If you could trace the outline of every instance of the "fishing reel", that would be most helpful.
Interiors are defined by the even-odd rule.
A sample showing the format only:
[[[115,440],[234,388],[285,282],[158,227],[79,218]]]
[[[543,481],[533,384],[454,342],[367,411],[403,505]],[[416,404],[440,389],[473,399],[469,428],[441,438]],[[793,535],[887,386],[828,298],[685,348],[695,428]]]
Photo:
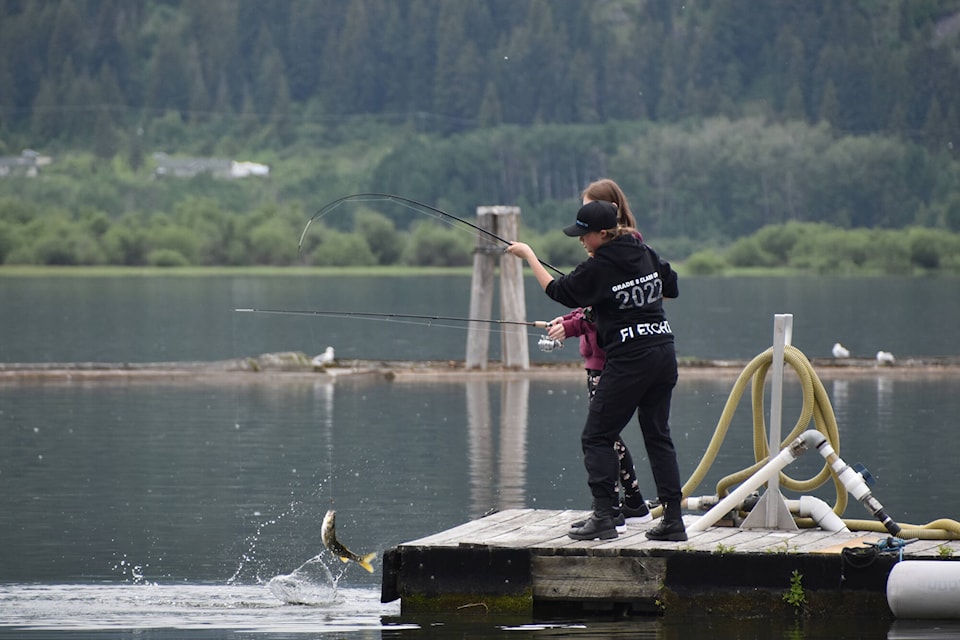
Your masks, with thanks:
[[[561,349],[563,346],[563,341],[549,338],[546,334],[539,338],[538,345],[539,349],[544,352],[551,352],[557,349]]]

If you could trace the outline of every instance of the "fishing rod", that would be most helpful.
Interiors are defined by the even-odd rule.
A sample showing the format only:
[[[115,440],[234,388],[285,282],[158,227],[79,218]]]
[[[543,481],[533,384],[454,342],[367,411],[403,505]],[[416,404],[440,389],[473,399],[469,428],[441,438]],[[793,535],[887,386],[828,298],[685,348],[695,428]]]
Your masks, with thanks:
[[[406,207],[411,208],[430,211],[465,225],[503,244],[508,247],[513,243],[479,226],[436,207],[408,198],[392,194],[378,193],[357,193],[341,197],[325,205],[310,218],[303,229],[298,245],[298,252],[302,252],[302,246],[308,230],[314,221],[325,216],[343,203],[354,200],[362,201],[369,200],[385,200],[394,202]],[[561,270],[540,259],[539,262],[559,275],[565,275]]]
[[[433,315],[426,315],[348,311],[309,310],[268,309],[246,308],[235,308],[234,312],[283,315],[311,316],[380,319],[412,319],[434,321],[445,321],[476,322],[501,325],[517,325],[541,328],[546,328],[551,324],[546,321],[516,321]]]

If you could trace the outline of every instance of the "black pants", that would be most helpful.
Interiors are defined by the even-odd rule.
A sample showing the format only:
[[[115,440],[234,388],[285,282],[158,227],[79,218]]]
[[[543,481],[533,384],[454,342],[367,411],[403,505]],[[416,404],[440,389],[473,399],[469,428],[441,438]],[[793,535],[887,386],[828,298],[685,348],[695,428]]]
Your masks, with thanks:
[[[622,438],[618,437],[614,444],[619,463],[619,483],[622,488],[630,506],[638,506],[643,499],[631,454]],[[587,369],[587,380],[588,396],[591,402],[596,394],[597,387],[601,378],[602,371],[594,369]]]
[[[647,349],[635,359],[624,361],[608,359],[594,397],[591,403],[581,439],[589,486],[597,508],[608,508],[616,503],[619,462],[613,445],[634,414],[637,414],[660,503],[676,502],[678,507],[681,496],[681,486],[676,453],[669,430],[669,418],[672,394],[677,381],[677,363],[673,343]]]

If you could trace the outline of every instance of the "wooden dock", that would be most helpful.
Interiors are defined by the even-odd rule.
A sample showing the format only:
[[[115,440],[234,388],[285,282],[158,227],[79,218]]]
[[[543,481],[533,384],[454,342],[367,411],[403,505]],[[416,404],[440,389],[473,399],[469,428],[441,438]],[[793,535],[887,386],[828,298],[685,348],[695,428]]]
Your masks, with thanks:
[[[749,616],[762,613],[852,615],[893,618],[886,601],[886,577],[899,559],[960,559],[960,541],[919,540],[889,551],[884,534],[864,532],[833,533],[813,528],[793,532],[719,527],[691,534],[687,542],[653,542],[643,535],[653,524],[629,525],[626,533],[611,541],[575,541],[566,536],[570,523],[589,515],[587,511],[514,509],[498,512],[430,536],[398,545],[383,554],[382,601],[400,600],[403,612],[441,611],[526,612],[602,615],[720,613]],[[684,516],[688,526],[699,517]]]

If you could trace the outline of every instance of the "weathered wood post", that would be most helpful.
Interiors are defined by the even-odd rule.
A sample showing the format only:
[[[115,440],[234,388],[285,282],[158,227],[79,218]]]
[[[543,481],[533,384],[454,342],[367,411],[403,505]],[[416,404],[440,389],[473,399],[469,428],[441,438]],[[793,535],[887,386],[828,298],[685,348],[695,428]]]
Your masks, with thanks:
[[[501,320],[518,323],[526,321],[525,297],[523,275],[524,261],[508,254],[501,253],[500,262],[501,286]],[[528,334],[525,326],[518,324],[502,325],[501,351],[504,367],[528,370],[529,366]],[[520,211],[519,207],[504,207],[502,212],[496,217],[498,233],[503,239],[514,240],[519,239],[519,225]]]
[[[491,315],[493,295],[494,256],[502,250],[485,234],[479,234],[474,253],[469,317],[474,318],[489,319]],[[489,327],[482,323],[470,322],[468,328],[465,366],[469,369],[475,368],[486,369],[489,344]],[[492,207],[478,207],[477,212],[477,225],[483,229],[492,230],[495,226]]]
[[[510,322],[526,322],[526,313],[523,280],[523,261],[503,253],[503,248],[487,236],[481,235],[478,239],[474,257],[471,292],[470,318],[491,319],[494,284],[493,280],[495,261],[499,256],[501,281],[500,311],[502,320]],[[498,206],[477,207],[478,226],[508,240],[516,239],[519,234],[520,207]],[[529,354],[526,330],[521,324],[502,325],[501,351],[504,366],[508,368],[529,369]],[[466,367],[486,369],[489,344],[490,326],[483,323],[471,322],[467,336]]]

